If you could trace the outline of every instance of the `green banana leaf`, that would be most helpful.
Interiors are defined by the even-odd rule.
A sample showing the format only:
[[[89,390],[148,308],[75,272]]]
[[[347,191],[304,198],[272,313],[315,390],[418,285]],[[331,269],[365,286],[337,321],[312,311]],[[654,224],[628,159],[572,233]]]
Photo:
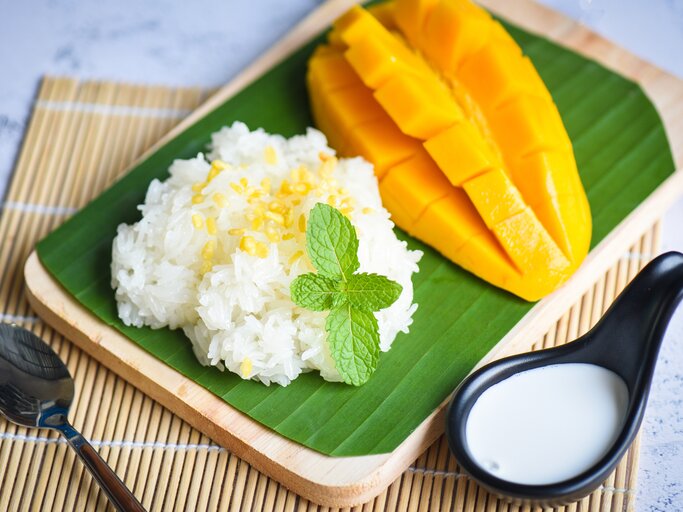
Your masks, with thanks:
[[[391,351],[381,356],[379,368],[368,384],[358,388],[323,381],[317,374],[304,374],[288,387],[266,386],[198,364],[182,331],[128,328],[119,321],[110,281],[111,244],[118,224],[135,222],[140,216],[135,206],[142,202],[150,180],[166,178],[168,165],[176,158],[190,158],[206,148],[211,133],[236,120],[290,137],[312,124],[304,81],[307,58],[316,44],[314,40],[162,147],[39,244],[38,254],[45,267],[86,308],[161,360],[243,412],[286,437],[328,455],[344,456],[386,453],[398,446],[451,392],[481,358],[529,311],[533,306],[470,275],[419,242],[400,232],[411,248],[425,251],[415,283],[415,299],[419,305],[410,334],[398,336]],[[555,99],[573,143],[580,174],[587,191],[594,220],[593,247],[675,170],[661,119],[639,86],[590,60],[509,24],[505,25],[533,61]]]

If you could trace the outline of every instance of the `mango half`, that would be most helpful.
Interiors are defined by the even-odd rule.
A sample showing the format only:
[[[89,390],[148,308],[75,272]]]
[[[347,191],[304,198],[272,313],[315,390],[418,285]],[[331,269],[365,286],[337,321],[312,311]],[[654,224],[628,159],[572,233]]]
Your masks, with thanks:
[[[356,6],[335,22],[327,43],[318,47],[309,61],[307,79],[314,120],[341,156],[362,156],[374,164],[384,204],[399,227],[438,250],[453,262],[494,285],[532,302],[544,297],[565,282],[587,255],[591,234],[591,219],[588,202],[577,169],[572,147],[557,108],[536,69],[503,27],[482,9],[467,0],[393,0],[367,11]]]

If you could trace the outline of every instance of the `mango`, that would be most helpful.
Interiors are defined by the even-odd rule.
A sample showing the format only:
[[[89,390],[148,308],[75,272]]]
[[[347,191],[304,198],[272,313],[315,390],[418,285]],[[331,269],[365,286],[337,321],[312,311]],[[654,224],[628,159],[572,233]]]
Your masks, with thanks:
[[[461,189],[453,188],[447,196],[434,202],[407,231],[431,245],[439,248],[440,252],[453,261],[457,261],[457,253],[473,238],[480,235],[489,234],[486,226],[473,207],[468,197]],[[446,245],[442,241],[447,241]]]
[[[439,81],[427,81],[416,75],[406,73],[394,76],[381,87],[377,88],[374,93],[375,98],[406,135],[420,139],[427,139],[435,135],[458,122],[464,120],[464,115],[461,108],[454,102],[447,88]],[[398,103],[395,98],[403,98]]]
[[[482,138],[475,127],[470,123],[464,122],[455,125],[445,130],[424,142],[424,147],[453,185],[460,186],[464,182],[496,166],[498,163],[494,153]]]
[[[492,284],[530,301],[541,299],[565,282],[585,258],[590,246],[591,220],[589,205],[576,167],[571,143],[558,110],[536,69],[502,25],[469,0],[392,0],[369,9],[354,7],[336,22],[326,44],[319,47],[309,61],[307,80],[314,120],[341,156],[361,155],[374,164],[383,202],[398,226],[441,252],[445,257]]]
[[[493,169],[465,182],[463,188],[472,201],[475,207],[487,226],[492,228],[524,210],[526,206],[519,192],[502,169]]]
[[[383,199],[389,197],[394,198],[393,204],[405,211],[405,221],[401,224],[408,231],[414,224],[433,203],[449,194],[452,190],[448,181],[435,163],[424,150],[420,149],[414,156],[396,165],[389,170],[379,184],[380,193]]]
[[[403,134],[387,116],[377,120],[359,125],[348,134],[348,147],[347,151],[351,154],[363,156],[367,160],[374,164],[375,173],[380,180],[389,168],[413,156],[421,148],[418,141]]]

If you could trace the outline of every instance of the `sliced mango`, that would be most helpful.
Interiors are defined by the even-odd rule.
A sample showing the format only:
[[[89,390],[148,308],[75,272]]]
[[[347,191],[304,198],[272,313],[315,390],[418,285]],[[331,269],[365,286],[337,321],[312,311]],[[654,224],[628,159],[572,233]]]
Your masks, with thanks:
[[[357,75],[342,54],[334,51],[330,52],[318,52],[316,51],[309,61],[309,76],[323,77],[325,78],[318,81],[317,87],[324,89],[334,90],[355,85],[360,85],[360,81]],[[329,50],[331,48],[326,46],[318,48],[326,48]]]
[[[376,89],[396,75],[407,73],[419,73],[422,69],[415,56],[398,40],[385,31],[384,37],[362,38],[351,44],[344,55],[347,60],[368,87]],[[347,32],[342,32],[341,37],[348,44],[346,37]]]
[[[579,194],[564,194],[553,197],[546,196],[530,205],[543,225],[562,251],[572,261],[580,260],[589,250],[590,238],[582,235],[586,230],[590,231],[592,226],[589,207],[585,195]]]
[[[376,89],[374,96],[383,108],[398,125],[405,134],[421,139],[428,139],[465,118],[461,108],[454,101],[447,88],[441,82],[425,80],[416,75],[405,73],[396,75],[387,81],[383,86]],[[404,98],[400,103],[394,100],[399,97]]]
[[[532,273],[534,269],[541,268],[552,271],[562,272],[569,266],[569,262],[557,245],[540,223],[534,213],[529,207],[497,224],[493,228],[494,233],[510,257],[523,273]]]
[[[475,236],[489,234],[486,226],[478,215],[467,195],[460,189],[453,188],[447,196],[432,203],[429,207],[414,224],[412,228],[406,230],[430,245],[437,247],[446,257],[457,262],[457,254],[464,245]],[[443,241],[449,242],[443,245]]]
[[[472,237],[460,248],[452,259],[468,271],[504,289],[513,290],[520,288],[524,278],[514,265],[491,231],[485,231]],[[533,295],[539,293],[536,288],[529,288],[528,284],[524,283],[525,289],[528,294]]]
[[[442,71],[445,76],[449,77],[454,74],[462,61],[482,48],[489,38],[492,25],[490,15],[470,2],[447,0],[440,0],[427,16],[420,43],[420,48],[435,66]]]
[[[328,109],[325,103],[328,98],[320,95],[311,93],[310,98],[311,111],[319,129],[327,134],[328,143],[339,152],[343,154],[345,146],[344,136],[344,132],[339,130],[337,125],[333,123],[328,114]],[[320,77],[314,73],[309,73],[307,79],[308,86],[310,90],[321,90],[317,87],[317,83],[320,82]]]
[[[361,124],[387,118],[386,114],[374,99],[370,91],[361,85],[332,91],[323,96],[327,114],[335,125],[340,126],[347,126],[352,129]]]
[[[350,154],[360,155],[374,164],[375,172],[378,178],[382,178],[388,169],[403,161],[408,159],[421,149],[418,141],[403,134],[387,116],[377,120],[360,125],[348,134],[346,151]]]
[[[398,30],[398,27],[395,20],[395,4],[392,2],[385,2],[368,7],[367,11],[386,28],[391,31]]]
[[[347,45],[364,38],[364,33],[382,33],[383,28],[380,22],[373,16],[368,13],[361,6],[354,6],[343,15],[336,20],[333,25],[333,32],[335,32],[337,37]]]
[[[412,228],[414,224],[413,216],[407,207],[405,199],[402,197],[394,194],[392,189],[387,188],[381,193],[383,206],[391,213],[391,217],[394,223],[406,231],[412,233]]]
[[[472,57],[466,60],[459,69],[458,76],[459,81],[465,86],[479,105],[488,110],[492,109],[509,99],[518,97],[525,94],[534,95],[549,99],[549,93],[538,77],[535,69],[527,57],[520,58],[519,48],[500,44],[491,41]]]
[[[509,177],[500,169],[493,169],[463,183],[464,189],[487,226],[491,228],[524,210],[526,206],[519,191],[513,186]]]
[[[511,161],[509,167],[511,175],[528,204],[532,204],[544,197],[553,197],[581,187],[575,163],[568,151],[558,151],[550,150],[534,152],[518,159]]]
[[[451,190],[450,184],[438,167],[425,151],[420,149],[414,156],[389,169],[379,185],[380,191],[383,198],[390,197],[395,199],[392,203],[406,213],[403,217],[407,220],[403,224],[407,230],[418,220],[431,204],[448,195]]]
[[[372,8],[378,18],[356,6],[336,22],[328,41],[310,59],[308,82],[314,119],[341,155],[361,155],[374,164],[383,201],[397,225],[441,252],[445,256],[476,275],[527,300],[537,300],[561,285],[580,264],[590,247],[590,209],[576,168],[571,143],[554,102],[534,67],[510,35],[487,12],[467,0],[396,0]]]
[[[521,56],[522,52],[521,49],[503,26],[498,22],[494,20],[491,25],[490,40],[500,47],[508,46],[514,48],[516,53]]]
[[[386,4],[394,4],[394,19],[396,24],[407,39],[413,46],[417,46],[424,33],[424,25],[427,18],[439,0],[416,0],[409,2],[386,2]]]
[[[498,164],[495,155],[478,133],[476,129],[471,123],[463,122],[453,126],[426,141],[424,147],[453,185],[459,186],[465,181],[494,167]]]
[[[554,105],[546,99],[522,95],[495,109],[487,117],[493,133],[502,152],[509,160],[523,156],[535,151],[546,150],[564,150],[571,151],[571,142],[564,128],[559,115]]]

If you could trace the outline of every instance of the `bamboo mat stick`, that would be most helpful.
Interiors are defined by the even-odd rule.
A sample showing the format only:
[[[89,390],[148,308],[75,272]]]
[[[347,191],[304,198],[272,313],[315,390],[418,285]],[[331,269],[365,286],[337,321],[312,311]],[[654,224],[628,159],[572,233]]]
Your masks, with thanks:
[[[143,441],[147,439],[158,439],[158,435],[163,411],[161,406],[155,403],[150,399],[146,397],[145,402],[146,406],[141,413],[141,416],[138,421],[144,426],[145,422],[147,427],[141,429],[142,438],[136,440]],[[146,482],[153,477],[150,468],[154,450],[139,450],[136,452],[140,453],[138,465],[131,467],[130,472],[134,474],[134,484],[130,487],[133,493],[137,496],[143,496]]]
[[[208,499],[208,493],[202,491],[207,487],[202,485],[204,479],[212,483],[215,470],[216,458],[215,451],[202,450],[198,452],[196,464],[193,470],[192,480],[189,485],[189,491],[187,499],[192,505],[194,509],[199,511],[206,510]],[[211,440],[203,435],[199,439],[199,444],[208,444]]]
[[[144,488],[142,503],[147,509],[151,508],[152,502],[159,478],[160,467],[164,455],[163,450],[158,449],[153,451],[148,473],[139,475],[144,479],[146,484]],[[171,413],[164,409],[161,413],[161,419],[156,439],[162,443],[168,443],[168,434],[170,427],[171,417]]]
[[[93,191],[93,184],[97,178],[102,164],[97,161],[103,150],[108,140],[108,117],[102,114],[91,114],[92,119],[92,126],[88,134],[87,144],[74,172],[70,173],[71,185],[66,187],[69,193],[62,203],[66,206],[77,208],[83,206]],[[111,84],[101,84],[95,99],[95,104],[107,104],[114,100],[115,89]]]
[[[0,234],[15,241],[0,247],[0,259],[8,270],[0,279],[0,297],[5,318],[18,318],[46,339],[65,360],[76,381],[77,397],[71,416],[74,425],[95,442],[96,447],[149,510],[239,510],[316,511],[331,510],[303,500],[225,450],[212,444],[210,440],[105,368],[33,317],[25,300],[21,268],[34,243],[119,177],[125,168],[206,97],[200,89],[175,89],[95,82],[81,83],[64,78],[43,81],[0,222]],[[64,443],[53,434],[24,429],[0,420],[0,510],[112,510],[101,491]],[[534,509],[510,505],[491,496],[463,475],[442,436],[385,492],[363,506],[340,510],[371,512],[380,510],[503,512]],[[542,349],[570,341],[588,330],[640,268],[658,252],[662,229],[655,225],[534,345]],[[578,503],[550,510],[577,511],[624,511],[633,509],[638,457],[638,439],[613,475],[605,482],[604,487]]]
[[[133,443],[140,443],[144,442],[147,424],[146,418],[149,418],[149,414],[151,406],[151,402],[143,393],[134,388],[134,401],[138,404],[136,408],[137,414],[131,417],[130,426],[131,432],[125,439],[131,439]],[[133,489],[136,483],[137,469],[139,467],[142,450],[135,450],[131,448],[127,448],[127,462],[124,468],[118,472],[118,473],[129,488]]]

